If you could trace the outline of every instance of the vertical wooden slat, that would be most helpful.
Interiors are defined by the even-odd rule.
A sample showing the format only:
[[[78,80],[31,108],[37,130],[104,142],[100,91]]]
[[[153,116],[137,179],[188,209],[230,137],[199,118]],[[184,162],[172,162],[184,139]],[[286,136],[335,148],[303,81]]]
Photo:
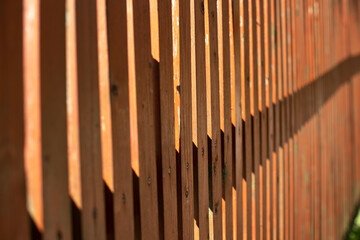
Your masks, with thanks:
[[[175,126],[174,128],[175,132],[175,147],[176,151],[177,173],[177,190],[178,198],[177,196],[178,205],[177,203],[178,213],[178,226],[179,238],[182,239],[182,224],[181,201],[180,203],[181,197],[181,183],[180,185],[181,177],[179,174],[181,173],[181,168],[179,168],[180,164],[180,90],[180,65],[179,32],[179,0],[175,0],[172,4],[172,27],[173,49],[173,71],[174,75],[173,79],[174,83],[174,104]]]
[[[208,145],[208,165],[211,164],[208,166],[209,182],[209,238],[213,238],[214,234],[214,217],[212,205],[213,198],[212,177],[212,173],[211,169],[212,165],[212,152],[211,154],[212,149],[211,145],[212,133],[212,117],[211,112],[212,114],[211,99],[212,99],[211,92],[211,79],[210,56],[210,46],[209,37],[210,33],[209,4],[209,0],[204,0],[205,18],[205,46],[206,80],[206,94],[207,116],[207,123]]]
[[[232,211],[232,215],[233,227],[232,238],[236,240],[237,232],[237,205],[236,182],[236,165],[235,158],[236,148],[235,150],[236,118],[235,87],[235,62],[234,39],[234,9],[232,0],[228,0],[229,2],[229,20],[230,54],[230,96],[230,104],[231,124],[232,146],[232,205],[233,203]]]
[[[107,15],[106,0],[97,0],[96,7],[97,5],[97,16],[98,50],[99,86],[100,108],[101,141],[102,167],[102,173],[104,182],[111,192],[114,188],[113,177],[113,161],[112,142],[111,125],[112,127],[111,118],[111,113],[109,77],[108,44]]]
[[[326,162],[327,158],[326,143],[325,145],[326,140],[325,133],[327,130],[327,123],[326,118],[327,108],[326,104],[324,100],[325,90],[324,82],[325,78],[321,76],[321,88],[320,92],[321,96],[321,104],[319,125],[320,135],[320,157],[319,161],[320,169],[320,211],[320,238],[327,238],[327,232],[326,227],[328,218],[327,217],[328,202],[327,199],[327,169]],[[320,36],[323,48],[322,48],[319,61],[323,62],[319,66],[319,70],[320,74],[324,73],[326,64],[325,57],[325,53],[327,47],[325,35],[326,33],[326,22],[325,24],[326,9],[323,5],[323,1],[321,0],[320,3],[321,8],[319,9],[320,13],[320,23],[321,27],[320,32]]]
[[[44,227],[43,210],[43,185],[41,149],[41,135],[40,90],[40,36],[39,32],[40,16],[40,9],[38,0],[23,1],[23,47],[24,89],[24,131],[25,136],[24,151],[25,168],[26,174],[27,208],[30,216],[38,232],[43,232]]]
[[[320,142],[321,140],[320,146],[321,150],[320,163],[321,187],[321,191],[320,196],[322,203],[322,205],[320,209],[320,217],[321,221],[320,230],[320,238],[325,238],[329,235],[326,229],[327,221],[327,211],[328,207],[327,194],[327,176],[326,169],[327,171],[326,163],[327,157],[326,159],[327,153],[325,150],[326,148],[326,143],[325,145],[326,140],[325,133],[327,130],[327,123],[326,118],[327,108],[326,104],[322,101],[323,105],[320,114]],[[321,85],[323,87],[322,91],[322,95],[325,91],[323,84]],[[323,94],[322,97],[324,97]]]
[[[197,223],[198,215],[198,180],[197,169],[198,163],[196,158],[197,150],[196,152],[197,146],[197,127],[198,129],[197,122],[197,103],[196,90],[197,92],[196,83],[196,65],[195,32],[195,2],[190,0],[190,31],[191,61],[191,104],[192,108],[191,113],[192,122],[191,126],[192,128],[193,158],[192,156],[193,164],[193,183],[194,215],[193,221],[194,231],[194,239],[199,239],[199,227]]]
[[[101,146],[102,170],[102,175],[104,183],[105,199],[105,215],[106,221],[105,225],[107,238],[114,238],[114,220],[113,211],[114,207],[113,200],[113,195],[110,194],[114,192],[114,170],[112,144],[112,131],[110,93],[109,68],[108,39],[107,19],[106,0],[97,0],[96,4],[97,10],[97,33],[98,39],[97,44],[98,52],[99,84],[100,112]]]
[[[159,24],[160,68],[160,84],[161,118],[162,163],[164,210],[164,239],[174,239],[178,237],[177,197],[176,166],[175,138],[174,129],[175,126],[174,105],[169,103],[174,103],[174,98],[173,63],[173,59],[172,18],[172,9],[170,1],[159,1]]]
[[[327,235],[332,238],[333,234],[333,229],[331,225],[333,219],[331,219],[332,213],[332,196],[331,196],[333,188],[331,182],[332,181],[331,177],[332,173],[328,173],[330,174],[327,174],[327,184],[332,186],[328,188],[328,194],[327,198],[329,202],[328,208],[329,216],[327,223],[327,228],[329,233]],[[326,39],[328,39],[330,44],[332,41],[332,39],[328,37],[330,37],[330,24],[331,20],[329,16],[330,16],[331,12],[330,9],[330,5],[330,1],[326,8],[327,18],[325,22],[327,23],[327,34]],[[331,124],[331,102],[329,101],[327,108],[327,114],[326,114],[328,119],[327,124],[327,129],[332,129],[330,128]],[[332,131],[329,135],[329,137],[326,142],[328,146],[327,149],[329,153],[329,157],[332,152],[332,146],[330,146],[330,140],[333,136]],[[329,69],[330,68],[332,52],[328,51],[328,58],[327,56],[328,61],[326,61],[327,69]],[[328,161],[329,163],[327,168],[328,172],[331,172],[332,164],[331,165],[332,159],[330,157]],[[328,90],[331,85],[330,84],[325,87],[325,94],[327,94]],[[330,78],[325,79],[328,81]]]
[[[242,195],[241,203],[242,207],[242,230],[243,232],[242,237],[247,240],[247,192],[246,169],[246,138],[246,127],[245,123],[246,119],[246,93],[245,95],[246,85],[245,87],[246,82],[245,73],[246,65],[245,57],[249,58],[245,55],[246,51],[245,50],[245,23],[248,22],[248,16],[245,20],[245,14],[244,9],[245,5],[244,1],[240,1],[240,65],[241,69],[245,69],[240,73],[241,79],[240,77],[241,83],[240,87],[241,91],[240,95],[241,105],[241,114],[242,130],[241,138],[242,146],[242,154],[243,160],[241,161],[242,165],[242,175],[241,179],[242,183],[241,189],[242,189],[241,195]]]
[[[247,229],[246,233],[247,239],[252,239],[252,176],[252,166],[253,162],[252,149],[252,130],[250,102],[250,45],[250,30],[249,19],[250,21],[249,12],[251,11],[249,1],[245,0],[243,3],[243,17],[244,35],[243,33],[244,41],[244,81],[242,85],[244,86],[244,93],[245,103],[244,101],[245,109],[245,138],[246,174],[246,211]]]
[[[210,71],[211,93],[211,133],[212,137],[211,141],[212,173],[212,195],[213,193],[212,205],[214,224],[213,222],[214,230],[214,239],[221,239],[222,237],[222,184],[221,149],[220,122],[220,114],[219,79],[219,68],[218,39],[217,0],[209,0],[208,6],[209,20],[209,38],[210,60]]]
[[[221,148],[220,146],[221,158],[221,173],[222,177],[221,194],[222,192],[221,205],[222,210],[221,213],[222,236],[223,240],[226,236],[226,212],[224,191],[225,189],[224,181],[225,179],[223,174],[224,172],[224,142],[225,144],[224,137],[224,81],[223,50],[223,10],[222,11],[223,5],[223,0],[217,0],[217,18],[218,54],[219,76],[219,110],[220,128]]]
[[[154,120],[155,144],[156,161],[157,183],[158,207],[159,229],[159,237],[163,240],[164,230],[164,220],[163,191],[162,174],[162,170],[161,133],[161,120],[160,97],[159,62],[159,35],[158,0],[149,0],[150,16],[150,25],[151,47],[151,53],[153,60],[154,65],[153,68],[153,80],[154,90],[153,94],[154,98]]]
[[[275,45],[275,5],[274,1],[269,0],[268,3],[268,25],[269,45],[268,50],[269,54],[268,59],[269,65],[268,69],[269,73],[269,115],[268,119],[269,139],[269,175],[269,212],[269,238],[273,240],[275,226],[274,219],[275,215],[274,204],[274,169],[275,153],[274,124],[274,120],[275,112],[274,112],[276,100],[276,69],[275,62],[276,64]]]
[[[287,127],[287,131],[286,136],[288,143],[288,155],[287,166],[288,172],[286,181],[287,201],[287,214],[286,218],[287,224],[287,238],[291,238],[289,237],[292,236],[292,230],[293,220],[292,216],[293,212],[293,208],[292,204],[293,198],[293,144],[292,121],[292,112],[293,90],[293,81],[292,58],[292,43],[291,20],[291,5],[290,0],[286,0],[285,12],[286,18],[286,40],[287,56],[286,60],[288,77],[287,75],[287,100],[286,109]]]
[[[291,53],[291,57],[288,62],[290,71],[289,72],[291,79],[289,84],[290,102],[289,106],[290,110],[289,112],[290,116],[290,130],[289,134],[291,143],[290,142],[289,160],[290,182],[289,189],[290,198],[289,231],[289,238],[294,240],[295,236],[294,230],[295,226],[295,210],[297,206],[295,203],[295,195],[296,191],[295,178],[295,172],[298,170],[295,167],[295,158],[297,147],[297,135],[295,123],[296,119],[295,98],[295,94],[297,90],[296,86],[296,59],[295,55],[296,45],[295,15],[295,0],[291,0],[287,2],[289,3],[288,8],[289,20],[288,33],[290,37],[290,41],[288,42]]]
[[[321,175],[320,168],[320,149],[320,133],[321,129],[320,122],[321,119],[319,106],[322,97],[319,89],[318,85],[314,85],[314,109],[313,113],[315,114],[314,124],[315,136],[314,135],[315,140],[314,153],[315,157],[314,170],[314,192],[315,196],[314,203],[314,239],[320,239],[320,221],[321,217],[320,192]],[[320,44],[320,37],[319,6],[319,0],[314,0],[314,43],[315,71],[314,82],[320,82],[319,70],[320,60],[320,52],[323,48],[323,44]]]
[[[307,145],[307,155],[306,159],[307,163],[307,167],[306,176],[308,176],[307,187],[308,185],[308,205],[309,213],[308,215],[309,221],[307,222],[309,227],[308,233],[308,237],[314,238],[314,208],[313,204],[314,198],[314,176],[313,172],[314,168],[314,156],[313,151],[314,141],[313,126],[314,120],[312,116],[313,104],[313,87],[312,82],[314,77],[313,54],[313,37],[314,39],[313,30],[313,5],[312,0],[308,1],[308,9],[309,33],[307,36],[309,39],[308,52],[309,62],[308,60],[309,69],[309,73],[308,77],[307,88],[308,102],[306,112],[306,116],[308,120],[307,135],[308,140]]]
[[[267,111],[266,100],[267,94],[266,90],[268,87],[268,78],[265,73],[266,69],[266,62],[265,55],[266,53],[265,44],[267,44],[267,39],[268,35],[265,35],[265,27],[267,27],[267,23],[265,17],[265,12],[267,9],[267,5],[266,1],[260,0],[258,4],[258,16],[260,24],[260,30],[258,33],[258,41],[260,41],[260,46],[261,50],[259,54],[259,62],[260,66],[259,75],[259,107],[261,126],[261,149],[260,164],[261,170],[259,171],[260,177],[260,198],[261,216],[260,223],[261,229],[260,236],[261,240],[266,238],[267,221],[266,219],[267,207],[266,203],[267,195],[266,187],[267,185],[267,166],[266,168],[268,152],[267,151]]]
[[[44,211],[44,239],[51,239],[56,238],[71,239],[70,201],[68,190],[67,155],[66,116],[66,76],[65,53],[65,1],[42,1],[40,4],[40,51],[41,101],[41,127],[42,149],[43,179],[44,184],[43,187]]]
[[[99,86],[98,75],[98,64],[97,59],[98,55],[97,46],[97,29],[96,0],[91,2],[83,1],[76,1],[76,25],[77,33],[76,37],[77,43],[77,69],[78,91],[79,113],[79,129],[81,177],[82,205],[81,213],[82,217],[82,236],[87,239],[105,239],[105,219],[104,198],[103,191],[101,151],[100,132]]]
[[[282,175],[281,166],[282,160],[281,137],[281,126],[280,122],[281,112],[282,80],[281,41],[281,29],[280,0],[276,0],[274,13],[275,15],[275,35],[276,47],[275,45],[276,53],[276,61],[275,65],[276,71],[276,79],[275,96],[276,100],[275,109],[275,148],[276,156],[274,161],[275,163],[275,173],[274,180],[275,178],[274,186],[275,188],[274,193],[275,197],[274,201],[275,205],[275,221],[276,237],[281,238],[282,236],[280,224],[281,216],[280,204],[281,190],[281,173]]]
[[[133,0],[133,10],[135,65],[137,114],[138,136],[139,168],[140,209],[141,219],[141,235],[142,239],[159,239],[158,201],[157,188],[156,156],[155,125],[155,113],[154,109],[155,105],[154,93],[156,86],[154,82],[155,78],[154,70],[155,66],[151,54],[150,29],[150,19],[149,2],[140,0]]]
[[[303,179],[304,185],[304,195],[305,199],[304,202],[304,206],[306,210],[304,216],[303,221],[305,221],[305,237],[310,239],[311,217],[311,186],[310,182],[311,180],[310,165],[311,157],[310,150],[311,146],[310,125],[310,121],[306,121],[309,117],[310,103],[310,92],[308,87],[306,87],[305,96],[305,106],[303,106],[304,115],[305,119],[306,123],[305,124],[303,144],[304,144],[304,155],[303,159],[304,165]],[[305,34],[305,60],[304,86],[307,86],[309,84],[311,76],[311,63],[310,42],[312,37],[310,30],[310,19],[309,15],[310,11],[310,0],[306,0],[304,3],[304,16]]]
[[[23,58],[23,32],[22,28],[23,24],[23,5],[22,1],[2,1],[0,13],[0,33],[1,35],[0,42],[0,133],[0,197],[1,210],[0,211],[0,234],[2,239],[30,239],[29,219],[26,207],[26,198],[24,158],[24,141],[25,137],[24,124],[24,84]]]
[[[287,93],[288,85],[287,62],[287,54],[286,19],[286,0],[280,0],[280,29],[281,41],[280,43],[282,62],[281,61],[282,67],[282,80],[280,85],[282,90],[279,92],[281,101],[280,102],[281,111],[280,116],[281,120],[279,119],[281,126],[280,144],[282,148],[280,154],[280,176],[279,180],[280,184],[279,200],[280,206],[280,226],[279,226],[281,238],[285,239],[287,238],[288,228],[287,216],[288,214],[288,194],[287,190],[288,178],[288,151],[287,132],[288,128],[287,117]]]
[[[114,228],[115,239],[134,239],[135,235],[134,231],[133,190],[133,173],[131,167],[131,155],[129,93],[128,48],[127,36],[128,32],[126,11],[127,7],[126,1],[110,1],[107,2],[108,41],[109,57],[109,71],[112,126],[113,171],[114,191]]]
[[[298,206],[296,221],[295,230],[295,236],[299,236],[299,240],[303,236],[302,229],[303,228],[301,224],[304,211],[300,211],[303,207],[302,179],[302,158],[301,154],[302,150],[302,140],[303,134],[302,123],[303,115],[301,111],[303,106],[300,101],[300,98],[303,97],[303,94],[298,93],[295,100],[296,102],[296,108],[299,109],[297,116],[296,127],[298,129],[297,140],[297,146],[294,150],[295,156],[295,162],[294,166],[297,170],[297,174],[295,178],[297,187],[296,191],[296,202]],[[299,46],[304,46],[304,38],[303,15],[303,1],[295,1],[296,23],[296,41]],[[304,53],[303,49],[299,47],[297,50],[297,56],[296,61],[298,64],[296,76],[297,76],[297,88],[299,91],[302,90],[303,83],[304,69],[304,63],[303,59]]]
[[[77,73],[76,34],[76,15],[75,0],[66,0],[66,7],[67,20],[66,25],[66,83],[67,121],[67,136],[68,158],[69,192],[72,202],[72,215],[74,222],[73,237],[77,237],[81,236],[81,229],[76,229],[81,225],[79,217],[76,221],[74,216],[78,215],[79,211],[82,207],[81,174],[81,169],[79,147],[79,118],[78,95]]]
[[[236,223],[237,234],[236,238],[240,240],[243,236],[244,229],[243,228],[243,206],[242,202],[243,197],[242,193],[243,171],[243,133],[242,112],[241,93],[242,95],[241,80],[241,51],[244,51],[241,48],[241,31],[240,0],[234,0],[233,4],[234,20],[234,29],[233,33],[234,35],[234,47],[235,75],[235,140],[235,166],[236,200],[237,198],[236,207],[237,210],[236,215],[237,218]]]
[[[181,181],[182,215],[182,223],[183,239],[194,239],[194,224],[193,226],[194,212],[193,170],[192,137],[192,105],[191,82],[191,50],[190,11],[190,0],[179,1],[179,18],[181,19],[179,29],[180,27],[180,118],[180,127],[181,175],[182,183]]]
[[[287,29],[288,26],[287,19],[288,0],[282,0],[281,5],[281,23],[282,45],[283,83],[282,122],[282,134],[283,156],[283,168],[282,189],[283,187],[282,194],[283,192],[282,202],[283,214],[282,212],[283,220],[283,235],[284,239],[289,239],[289,174],[289,150],[290,146],[289,135],[289,97],[288,93],[289,83],[289,71],[288,66],[289,52],[287,47],[289,41]]]
[[[331,234],[332,228],[330,227],[331,219],[330,221],[331,211],[331,196],[330,198],[332,188],[330,183],[330,177],[329,170],[331,166],[331,164],[325,164],[327,172],[326,177],[327,194],[326,198],[327,204],[327,216],[326,227],[327,231],[326,236],[331,237],[332,232]],[[329,38],[330,31],[329,26],[330,26],[329,21],[329,5],[331,4],[327,4],[325,9],[326,17],[327,18],[323,21],[326,25],[325,30],[325,39],[327,43],[323,44],[325,45],[326,61],[326,69],[329,69],[330,57],[330,52],[328,48],[327,49],[327,44],[328,42],[329,44],[331,40]],[[326,128],[327,132],[330,128],[330,103],[327,103],[326,106],[326,115],[325,115],[327,119],[326,124]],[[328,153],[331,154],[331,149],[329,145],[329,140],[332,134],[330,133],[328,138],[326,140],[326,148]],[[326,96],[329,85],[328,84],[324,86],[324,93]],[[323,158],[328,159],[326,163],[331,163],[331,158]],[[324,79],[328,81],[328,78]],[[328,154],[325,155],[328,156]]]
[[[253,196],[253,204],[252,209],[256,208],[254,214],[255,221],[251,222],[255,224],[252,228],[252,238],[259,239],[260,229],[260,190],[259,192],[260,182],[259,169],[261,153],[260,144],[260,130],[259,107],[259,83],[258,48],[262,46],[258,46],[258,34],[257,27],[258,29],[257,8],[259,7],[256,0],[251,0],[249,8],[250,22],[249,20],[250,28],[250,54],[250,102],[251,114],[253,118],[249,120],[253,122],[253,126],[252,130],[253,138],[253,145],[252,149],[253,159],[252,172],[254,172],[254,178],[252,179],[254,182],[251,186]]]
[[[196,61],[196,93],[197,115],[197,125],[198,169],[198,186],[199,190],[198,194],[199,204],[199,235],[200,239],[209,239],[209,205],[208,160],[207,127],[207,114],[206,103],[207,99],[206,92],[207,91],[206,80],[205,41],[205,16],[204,1],[194,1],[195,23],[195,39]]]
[[[267,0],[263,1],[263,27],[264,29],[263,34],[264,48],[263,59],[264,69],[264,80],[265,98],[263,101],[263,111],[265,115],[263,126],[263,138],[267,138],[263,142],[263,151],[264,153],[262,157],[264,170],[264,198],[263,196],[264,202],[263,221],[264,235],[263,239],[271,239],[271,230],[272,226],[271,219],[271,180],[270,180],[272,176],[271,172],[272,146],[273,125],[272,120],[273,116],[272,101],[272,47],[271,10],[271,2]]]
[[[232,192],[233,176],[232,178],[233,169],[232,162],[233,164],[232,135],[231,112],[231,96],[230,61],[230,45],[229,24],[230,20],[229,15],[229,0],[222,0],[222,25],[223,37],[223,75],[224,117],[224,160],[223,172],[225,180],[224,179],[225,189],[224,188],[225,196],[226,208],[225,212],[226,218],[225,217],[226,227],[226,239],[233,239],[233,213]]]

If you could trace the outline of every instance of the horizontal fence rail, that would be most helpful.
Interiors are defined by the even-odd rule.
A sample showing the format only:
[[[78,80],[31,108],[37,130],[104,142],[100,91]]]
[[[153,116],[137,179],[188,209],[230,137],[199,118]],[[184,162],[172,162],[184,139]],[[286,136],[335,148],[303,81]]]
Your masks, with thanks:
[[[69,239],[127,239],[338,239],[344,238],[360,200],[360,1],[354,0],[0,0],[0,240]]]

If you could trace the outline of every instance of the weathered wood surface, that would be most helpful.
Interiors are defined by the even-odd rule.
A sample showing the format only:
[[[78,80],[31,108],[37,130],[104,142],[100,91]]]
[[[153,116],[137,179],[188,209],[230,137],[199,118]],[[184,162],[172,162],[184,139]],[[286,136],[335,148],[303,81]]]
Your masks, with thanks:
[[[13,1],[5,0],[0,3],[0,176],[0,239],[273,239],[338,239],[343,237],[360,197],[360,111],[358,106],[360,89],[360,4],[353,0],[273,0],[152,0],[148,1],[136,0],[47,1],[39,0]]]

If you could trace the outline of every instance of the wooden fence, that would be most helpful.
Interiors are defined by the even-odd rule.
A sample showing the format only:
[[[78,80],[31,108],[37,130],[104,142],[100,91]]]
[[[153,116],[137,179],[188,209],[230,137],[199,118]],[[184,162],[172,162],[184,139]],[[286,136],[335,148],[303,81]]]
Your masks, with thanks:
[[[339,239],[344,237],[360,197],[360,1],[353,0],[67,0],[0,0],[0,239],[77,239],[187,239]]]

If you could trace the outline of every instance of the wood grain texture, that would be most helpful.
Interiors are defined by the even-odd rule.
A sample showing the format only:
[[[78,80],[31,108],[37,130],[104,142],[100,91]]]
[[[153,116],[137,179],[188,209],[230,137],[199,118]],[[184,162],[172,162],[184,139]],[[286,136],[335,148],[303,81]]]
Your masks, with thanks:
[[[30,231],[28,215],[26,207],[26,194],[24,156],[24,141],[25,137],[24,122],[24,82],[24,71],[18,66],[22,66],[24,60],[22,43],[23,39],[23,34],[22,30],[23,22],[23,8],[22,1],[3,1],[0,13],[0,32],[1,36],[7,36],[0,38],[0,130],[0,203],[2,207],[0,209],[0,234],[2,239],[13,239],[17,240],[24,239],[30,239]]]
[[[114,219],[115,239],[135,239],[134,218],[134,212],[133,179],[133,172],[131,166],[131,150],[130,127],[129,85],[128,58],[128,43],[126,35],[128,31],[126,9],[126,1],[115,1],[109,0],[107,4],[108,42],[109,56],[109,70],[111,110],[112,132],[113,166],[114,171],[113,175],[114,187],[114,191],[113,195],[114,199]]]
[[[40,10],[40,69],[41,83],[40,87],[41,109],[41,150],[43,173],[43,190],[44,226],[43,239],[49,239],[58,238],[71,239],[71,231],[70,202],[68,188],[68,164],[67,159],[66,92],[65,33],[65,1],[42,1],[39,6]]]
[[[250,8],[250,37],[250,67],[251,71],[250,76],[250,96],[251,114],[253,118],[251,119],[253,126],[252,130],[253,138],[253,148],[252,146],[253,162],[252,171],[255,176],[254,176],[253,180],[256,181],[251,185],[252,191],[253,204],[256,204],[252,208],[256,210],[253,214],[255,226],[252,226],[253,236],[254,239],[260,239],[260,167],[261,147],[261,143],[259,109],[259,57],[258,53],[261,52],[260,47],[258,40],[258,12],[257,10],[259,7],[256,0],[252,0]]]
[[[233,239],[233,198],[232,194],[233,176],[232,177],[233,169],[233,152],[232,148],[233,146],[231,116],[231,98],[230,53],[230,29],[229,8],[229,0],[222,0],[222,15],[223,23],[222,21],[223,55],[223,86],[224,108],[224,152],[224,164],[223,168],[224,180],[224,187],[226,208],[225,211],[226,235],[226,239]]]
[[[172,10],[170,1],[159,1],[159,26],[160,78],[161,129],[162,151],[162,165],[163,187],[164,209],[164,239],[176,239],[178,236],[177,193],[176,188],[177,184],[176,179],[177,178],[176,163],[175,135],[174,130],[175,125],[174,104],[168,104],[174,102],[174,98],[173,61],[173,52],[168,49],[173,49],[172,26]]]
[[[354,0],[165,0],[122,0],[65,0],[61,1],[41,0],[5,1],[1,4],[0,29],[0,127],[1,163],[3,167],[0,184],[3,207],[0,211],[0,231],[5,238],[62,239],[331,239],[344,238],[360,193],[358,176],[360,129],[357,125],[360,118],[358,107],[360,46],[356,40],[360,35],[360,5]]]
[[[26,179],[27,201],[29,214],[37,229],[41,231],[44,229],[43,185],[41,147],[41,134],[40,85],[40,36],[39,32],[40,28],[40,13],[39,2],[36,0],[23,1],[23,42],[24,94],[24,126],[25,134],[24,151]]]
[[[251,76],[250,65],[250,12],[251,10],[249,2],[245,0],[243,3],[243,7],[244,41],[244,85],[245,109],[245,140],[246,174],[246,203],[247,213],[246,217],[247,223],[247,229],[246,233],[247,239],[252,239],[252,177],[253,163],[252,146],[253,142],[252,137],[252,130],[250,94],[250,74]]]
[[[269,137],[269,195],[269,205],[270,209],[269,214],[269,224],[270,222],[269,231],[269,238],[272,239],[274,235],[274,219],[275,215],[274,210],[274,166],[275,166],[274,162],[276,158],[274,153],[275,149],[275,141],[274,137],[275,132],[274,123],[275,112],[276,94],[276,71],[275,40],[275,15],[274,17],[275,10],[275,6],[274,1],[268,1],[269,11],[268,9],[269,17],[268,15],[269,23],[269,58],[268,56],[269,62],[269,117],[268,121]]]
[[[156,155],[155,110],[155,98],[154,94],[156,86],[154,70],[155,66],[154,61],[151,55],[150,32],[150,19],[149,2],[140,0],[133,0],[133,8],[134,38],[136,89],[136,96],[138,135],[139,173],[140,204],[141,222],[141,235],[142,239],[159,239],[159,218],[157,186]]]
[[[280,122],[281,116],[281,111],[282,89],[282,68],[281,35],[281,9],[280,0],[276,0],[275,11],[276,40],[276,75],[277,80],[276,83],[276,95],[275,114],[275,133],[276,155],[276,176],[275,174],[276,183],[276,209],[275,207],[276,214],[276,234],[280,239],[281,234],[280,230],[281,218],[281,211],[280,207],[281,201],[281,194],[282,166],[283,154],[281,144],[281,126]]]
[[[180,141],[181,175],[182,183],[181,181],[182,215],[182,222],[183,239],[194,239],[194,227],[193,223],[194,215],[194,208],[193,171],[192,122],[192,106],[191,83],[191,49],[190,45],[191,41],[190,20],[190,0],[184,0],[179,2],[179,16],[182,20],[179,27],[180,29],[180,114],[181,118],[180,125]]]
[[[211,147],[212,167],[211,165],[212,173],[212,190],[213,192],[212,207],[214,223],[213,222],[214,230],[214,239],[222,239],[222,183],[221,144],[220,121],[220,107],[219,84],[219,61],[218,38],[218,19],[217,0],[209,0],[208,4],[209,24],[209,39],[210,61],[211,102]]]
[[[100,108],[98,68],[97,29],[96,21],[97,23],[96,0],[91,1],[76,1],[76,25],[77,33],[76,37],[77,43],[77,72],[78,92],[79,114],[79,137],[81,176],[82,208],[81,215],[82,236],[87,239],[105,239],[105,215],[104,196],[101,194],[96,194],[104,191],[103,185],[102,174],[100,118]]]
[[[207,98],[206,93],[207,89],[206,82],[206,64],[205,41],[205,16],[204,1],[194,1],[195,23],[195,39],[196,61],[196,93],[197,115],[197,127],[198,169],[198,186],[199,190],[198,194],[199,204],[199,235],[200,239],[209,239],[209,195],[208,188],[209,190],[208,161],[208,150],[207,119]]]
[[[267,102],[268,92],[265,91],[268,89],[268,76],[266,76],[266,59],[265,55],[267,50],[264,45],[267,44],[267,39],[268,35],[265,34],[265,30],[268,26],[265,11],[267,11],[267,5],[266,1],[261,0],[256,4],[258,4],[257,13],[258,19],[260,23],[260,32],[258,28],[258,42],[260,50],[259,56],[260,60],[258,61],[260,65],[259,72],[259,113],[261,128],[260,137],[261,135],[261,145],[260,166],[261,170],[259,172],[260,176],[260,187],[259,191],[260,203],[260,236],[262,239],[266,238],[267,222],[266,218],[267,214],[267,164],[268,148],[267,121],[267,117],[268,113],[266,104]]]
[[[109,60],[108,37],[107,14],[107,0],[96,0],[97,20],[97,32],[98,62],[99,87],[100,109],[101,140],[102,175],[103,175],[104,182],[108,188],[112,191],[114,190],[113,171],[113,162],[112,139],[112,131],[110,93],[109,68]]]
[[[244,229],[243,218],[243,196],[242,192],[243,172],[243,150],[243,134],[242,111],[241,96],[242,92],[241,77],[241,51],[244,51],[241,48],[241,30],[240,9],[241,5],[239,0],[235,0],[233,3],[233,9],[234,25],[233,29],[234,39],[234,43],[235,85],[235,139],[233,139],[235,142],[235,175],[236,197],[237,200],[236,205],[236,225],[234,225],[234,229],[235,227],[237,232],[236,238],[240,240],[243,236]]]

